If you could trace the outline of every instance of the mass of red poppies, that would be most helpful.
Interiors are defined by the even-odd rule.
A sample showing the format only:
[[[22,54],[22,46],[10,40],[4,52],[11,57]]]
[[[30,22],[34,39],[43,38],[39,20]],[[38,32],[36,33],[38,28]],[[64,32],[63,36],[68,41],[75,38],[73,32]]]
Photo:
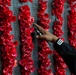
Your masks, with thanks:
[[[18,56],[17,51],[16,46],[17,48],[18,43],[17,41],[13,41],[15,35],[11,34],[12,30],[12,25],[11,23],[16,21],[16,17],[13,14],[12,10],[10,10],[11,2],[11,0],[1,0],[0,3],[0,46],[2,62],[2,75],[12,75],[13,73],[13,68],[14,68],[17,61],[16,60],[17,54]],[[21,73],[21,75],[30,75],[30,73],[34,72],[36,68],[35,68],[34,64],[34,60],[32,58],[32,53],[34,49],[33,39],[31,34],[34,32],[33,24],[34,22],[34,18],[31,14],[31,10],[29,6],[27,5],[25,5],[20,7],[18,16],[20,32],[20,43],[21,59],[19,62]],[[40,40],[39,38],[38,42],[39,46],[38,51],[38,58],[39,60],[38,65],[39,63],[38,71],[37,69],[39,75],[66,75],[66,70],[65,70],[67,67],[65,63],[56,51],[51,50],[46,41],[44,40]],[[63,26],[64,20],[62,16],[62,15],[64,11],[64,5],[66,1],[66,0],[53,0],[52,5],[52,11],[51,11],[53,16],[55,16],[55,20],[53,24],[53,30],[55,35],[60,38],[64,41],[66,40],[63,37],[64,33],[62,28]],[[68,5],[69,5],[70,10],[68,12],[69,14],[67,19],[68,21],[67,25],[68,27],[68,36],[69,44],[75,48],[76,48],[76,4],[75,2],[76,0],[67,0]],[[51,20],[49,15],[47,11],[46,13],[48,6],[48,0],[38,0],[38,6],[39,6],[37,15],[38,17],[38,24],[46,30],[48,31],[50,27],[50,24]],[[50,58],[49,60],[48,56],[54,53],[54,65],[55,73],[53,73],[51,68],[49,68],[47,67],[51,67],[52,64]],[[31,2],[32,4],[33,0],[18,0],[22,3]]]

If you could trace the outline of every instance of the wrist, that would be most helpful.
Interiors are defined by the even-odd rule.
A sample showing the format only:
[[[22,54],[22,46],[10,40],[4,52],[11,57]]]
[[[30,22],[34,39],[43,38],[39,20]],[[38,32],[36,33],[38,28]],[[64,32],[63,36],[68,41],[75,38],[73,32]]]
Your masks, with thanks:
[[[57,41],[59,38],[57,36],[53,36],[53,40],[52,41],[53,43]]]

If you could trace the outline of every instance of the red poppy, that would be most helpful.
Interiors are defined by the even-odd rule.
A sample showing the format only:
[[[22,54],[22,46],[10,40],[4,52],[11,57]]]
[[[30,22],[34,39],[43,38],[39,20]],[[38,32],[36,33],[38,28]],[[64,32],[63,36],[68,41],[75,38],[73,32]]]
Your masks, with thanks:
[[[0,0],[0,5],[7,5],[11,6],[11,0]]]

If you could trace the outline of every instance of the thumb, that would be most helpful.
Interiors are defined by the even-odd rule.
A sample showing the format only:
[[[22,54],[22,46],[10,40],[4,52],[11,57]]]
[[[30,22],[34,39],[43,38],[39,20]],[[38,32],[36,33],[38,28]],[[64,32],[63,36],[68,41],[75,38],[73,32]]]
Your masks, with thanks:
[[[44,35],[37,35],[36,37],[40,39],[45,39],[47,37]]]

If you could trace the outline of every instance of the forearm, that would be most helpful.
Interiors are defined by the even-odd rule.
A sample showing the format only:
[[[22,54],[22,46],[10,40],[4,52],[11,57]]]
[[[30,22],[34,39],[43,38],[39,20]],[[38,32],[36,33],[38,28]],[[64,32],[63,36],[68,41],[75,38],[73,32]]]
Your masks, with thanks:
[[[52,40],[50,40],[50,42],[55,43],[58,39],[58,37],[54,35],[52,35]]]

